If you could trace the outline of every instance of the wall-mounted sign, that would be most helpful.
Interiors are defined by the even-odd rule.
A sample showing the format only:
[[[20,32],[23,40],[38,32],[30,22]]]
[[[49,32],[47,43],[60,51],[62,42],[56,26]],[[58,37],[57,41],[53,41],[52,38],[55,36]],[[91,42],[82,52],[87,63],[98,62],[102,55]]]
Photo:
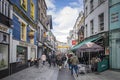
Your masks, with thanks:
[[[8,33],[6,32],[8,32],[8,28],[3,26],[4,25],[0,25],[0,31]]]
[[[113,23],[119,21],[119,12],[114,12],[116,13],[112,13],[111,16],[111,23]]]
[[[22,46],[28,46],[28,43],[22,42],[20,40],[19,44]]]

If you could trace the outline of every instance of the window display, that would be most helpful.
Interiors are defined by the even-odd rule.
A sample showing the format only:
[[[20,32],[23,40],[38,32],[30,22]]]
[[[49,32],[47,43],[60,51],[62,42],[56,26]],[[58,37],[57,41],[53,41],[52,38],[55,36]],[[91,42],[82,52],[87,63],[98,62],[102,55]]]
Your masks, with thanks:
[[[0,70],[4,70],[4,69],[8,68],[8,45],[6,45],[0,44]]]
[[[27,49],[26,47],[17,46],[17,53],[16,58],[17,64],[18,66],[22,65],[26,63],[26,59]]]

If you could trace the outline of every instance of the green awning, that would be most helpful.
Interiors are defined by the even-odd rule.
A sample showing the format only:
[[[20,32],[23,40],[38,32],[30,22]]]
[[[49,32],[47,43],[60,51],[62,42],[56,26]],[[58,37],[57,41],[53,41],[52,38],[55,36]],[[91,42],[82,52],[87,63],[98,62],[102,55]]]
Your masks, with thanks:
[[[79,47],[88,42],[95,42],[97,40],[101,39],[101,36],[97,36],[93,37],[86,39],[83,41],[74,46],[71,50],[72,51],[76,51]]]

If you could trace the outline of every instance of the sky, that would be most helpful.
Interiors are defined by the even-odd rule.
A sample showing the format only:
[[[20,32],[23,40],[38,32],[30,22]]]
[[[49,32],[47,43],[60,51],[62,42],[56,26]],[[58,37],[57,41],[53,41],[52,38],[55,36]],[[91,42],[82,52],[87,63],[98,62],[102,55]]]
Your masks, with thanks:
[[[69,36],[69,31],[72,30],[75,24],[75,22],[78,16],[80,11],[82,10],[83,12],[83,0],[45,0],[47,5],[48,11],[47,9],[47,14],[50,15],[52,15],[52,21],[53,27],[52,31],[58,41],[63,42],[67,42],[67,36]]]

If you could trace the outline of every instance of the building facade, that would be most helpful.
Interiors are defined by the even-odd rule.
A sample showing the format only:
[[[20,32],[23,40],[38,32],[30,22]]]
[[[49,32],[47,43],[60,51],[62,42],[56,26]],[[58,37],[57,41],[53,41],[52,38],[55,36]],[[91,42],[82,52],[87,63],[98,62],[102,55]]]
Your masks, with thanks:
[[[120,57],[119,59],[120,56],[120,52],[119,54],[120,50],[120,25],[119,27],[120,23],[120,0],[109,0],[109,42],[110,56],[110,68],[115,69],[120,69]]]
[[[11,51],[10,48],[11,44],[10,41],[11,43],[12,33],[12,18],[13,8],[9,1],[7,0],[0,0],[0,78],[4,77],[8,75],[9,75],[10,67],[9,61],[10,63],[9,59]]]
[[[36,23],[37,15],[36,17],[37,12],[37,8],[35,7],[37,7],[36,3],[37,5],[37,0],[18,0],[20,1],[14,0],[10,0],[10,1],[13,5],[13,18],[12,22],[13,26],[12,38],[11,45],[12,43],[11,49],[12,51],[10,55],[10,61],[11,69],[11,73],[14,73],[23,69],[27,67],[28,65],[28,60],[32,59],[33,61],[36,57],[37,59],[37,52],[36,37],[37,39],[36,34],[37,34],[36,30],[37,26]]]
[[[77,31],[77,32],[78,41],[77,39],[78,44],[79,42],[84,40],[84,14],[82,10],[79,14],[77,22],[78,23],[76,31]]]
[[[85,21],[84,26],[85,24],[84,29],[84,38],[87,39],[92,38],[99,37],[99,39],[96,39],[96,44],[100,45],[100,46],[104,47],[104,51],[103,53],[107,54],[106,51],[108,48],[109,47],[108,42],[108,32],[109,28],[108,25],[109,27],[108,22],[108,0],[84,0],[84,7],[85,17]]]

